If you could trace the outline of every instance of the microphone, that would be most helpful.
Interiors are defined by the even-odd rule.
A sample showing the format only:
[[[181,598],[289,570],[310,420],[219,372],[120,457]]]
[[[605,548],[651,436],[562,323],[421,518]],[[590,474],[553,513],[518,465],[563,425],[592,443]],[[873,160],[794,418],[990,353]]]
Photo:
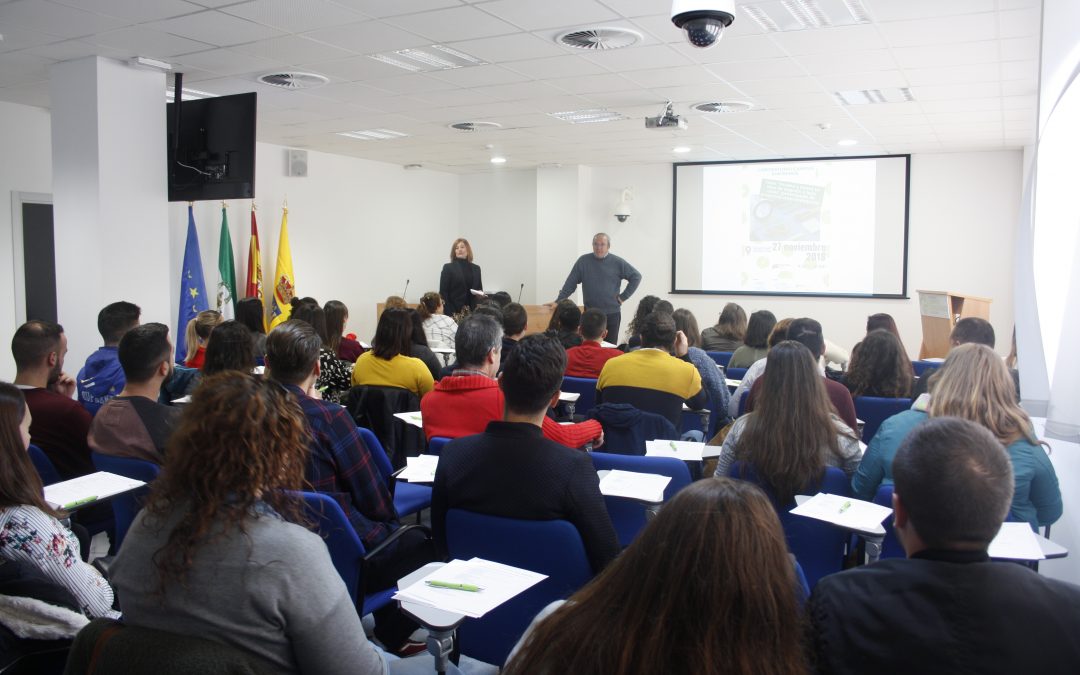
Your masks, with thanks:
[[[408,279],[407,278],[405,286],[401,295],[402,299],[405,299],[410,280]]]
[[[520,304],[521,295],[525,284],[522,282],[519,289],[519,293],[517,298],[517,302]]]

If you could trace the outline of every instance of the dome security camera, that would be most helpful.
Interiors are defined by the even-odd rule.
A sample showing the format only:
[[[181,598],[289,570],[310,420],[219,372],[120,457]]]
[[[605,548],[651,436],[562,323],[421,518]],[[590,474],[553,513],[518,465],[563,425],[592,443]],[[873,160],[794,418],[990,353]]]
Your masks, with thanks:
[[[690,44],[699,48],[707,48],[713,46],[720,40],[723,30],[733,22],[735,17],[735,0],[673,0],[671,13],[673,25],[685,31]]]

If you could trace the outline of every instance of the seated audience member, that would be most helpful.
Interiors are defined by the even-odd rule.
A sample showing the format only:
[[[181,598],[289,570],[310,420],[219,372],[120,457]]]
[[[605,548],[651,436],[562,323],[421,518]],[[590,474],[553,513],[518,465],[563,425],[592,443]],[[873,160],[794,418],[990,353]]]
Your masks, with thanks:
[[[261,298],[251,297],[236,301],[236,321],[246,326],[252,334],[253,352],[256,359],[260,365],[265,354],[266,329],[265,324],[265,312]]]
[[[157,403],[162,383],[173,374],[172,346],[168,338],[168,327],[159,323],[150,323],[133,328],[121,338],[118,353],[126,381],[124,389],[115,397],[105,403],[94,418],[89,430],[88,443],[92,450],[101,454],[145,460],[159,464],[163,463],[165,448],[179,415],[180,409]],[[209,351],[213,354],[213,339]],[[213,358],[208,357],[208,366]]]
[[[889,559],[827,576],[818,583],[807,606],[818,672],[827,674],[940,672],[1072,674],[1080,668],[1080,587],[1045,577],[1021,565],[989,561],[987,550],[1008,512],[1014,483],[1008,455],[991,432],[971,422],[947,417],[928,421],[915,429],[903,443],[894,460],[895,489],[892,503],[896,535],[909,557]]]
[[[344,334],[349,317],[349,312],[347,307],[342,301],[330,300],[323,306],[327,327],[327,331],[329,340],[328,344],[329,350],[342,360],[352,364],[366,350],[358,341]]]
[[[653,312],[660,298],[654,295],[646,295],[639,302],[634,315],[627,328],[628,338],[626,344],[627,348],[631,350],[640,348],[641,344],[640,337],[640,328],[646,316]],[[616,342],[618,343],[618,336],[609,336]]]
[[[548,409],[557,402],[565,365],[565,351],[556,340],[542,335],[524,337],[509,358],[499,383],[505,397],[505,409],[501,420],[489,422],[483,433],[454,440],[444,447],[435,476],[431,510],[432,529],[441,552],[446,552],[445,518],[448,510],[453,508],[509,518],[536,520],[564,519],[575,525],[581,536],[587,556],[594,572],[602,570],[618,553],[618,542],[599,487],[599,481],[589,456],[543,438],[542,427]],[[462,344],[463,325],[459,331],[458,346]]]
[[[672,314],[677,330],[687,336],[688,346],[687,357],[698,371],[704,388],[708,397],[708,407],[719,419],[719,429],[731,421],[726,414],[730,401],[730,394],[723,376],[715,361],[700,347],[700,333],[695,315],[687,309],[678,309]]]
[[[965,344],[980,344],[995,349],[996,338],[993,326],[986,320],[974,317],[967,317],[957,321],[950,335],[950,349]],[[928,391],[931,378],[937,372],[939,368],[927,368],[917,380],[913,389],[913,396],[917,397]],[[1014,369],[1010,373],[1014,382],[1016,402],[1020,400],[1019,391],[1019,375]]]
[[[439,379],[442,366],[442,361],[431,349],[428,344],[423,329],[419,311],[407,308],[409,313],[411,330],[410,339],[410,356],[421,360],[428,369],[433,379]]]
[[[545,334],[556,339],[567,349],[578,346],[582,343],[583,339],[579,331],[581,319],[581,309],[571,300],[567,299],[557,303]]]
[[[76,380],[79,401],[93,416],[106,401],[115,396],[124,388],[124,374],[117,357],[117,346],[121,337],[130,329],[138,325],[141,312],[139,307],[129,302],[120,301],[108,305],[99,312],[97,319],[97,326],[105,344],[89,356],[83,368],[79,371]]]
[[[747,316],[744,309],[736,303],[727,303],[724,307],[719,316],[717,324],[703,330],[701,335],[702,349],[711,352],[734,352],[743,342],[747,328]]]
[[[597,379],[607,360],[623,355],[622,351],[616,348],[604,348],[601,343],[607,335],[607,317],[601,310],[589,309],[584,312],[581,319],[580,330],[583,341],[581,345],[567,349],[567,369],[565,374],[572,377],[590,378]]]
[[[902,340],[895,321],[892,316],[886,313],[877,313],[869,316],[866,322],[866,336],[876,330],[884,330],[894,335],[901,344],[901,351],[906,355],[906,349],[903,348]],[[862,344],[861,340],[851,349],[851,357],[853,360]]]
[[[708,399],[697,370],[689,360],[687,337],[676,331],[674,319],[669,315],[654,311],[640,322],[641,347],[605,364],[597,383],[596,403],[627,403],[641,410],[660,414],[672,422],[676,429],[680,428],[683,403],[692,409],[707,407]]]
[[[851,430],[857,429],[857,419],[851,394],[844,385],[825,377],[822,360],[826,347],[821,325],[815,319],[801,318],[792,321],[788,328],[787,338],[800,343],[809,348],[818,366],[818,370],[824,379],[826,392],[835,412]],[[746,408],[747,412],[754,410],[757,393],[761,388],[762,383],[760,378],[750,387]]]
[[[207,344],[202,372],[204,376],[227,370],[235,370],[250,374],[256,366],[253,335],[245,325],[236,320],[227,320],[218,325],[211,334]]]
[[[1040,441],[1034,434],[1030,418],[1016,402],[1012,380],[1001,358],[985,345],[967,344],[953,349],[935,380],[928,408],[929,417],[953,416],[977,423],[990,431],[1006,448],[1013,465],[1015,488],[1010,514],[1013,519],[1028,522],[1033,529],[1054,523],[1064,511],[1056,473]],[[892,464],[898,447],[913,428],[925,419],[926,413],[910,410],[891,417],[882,424],[867,450],[865,461],[868,465],[853,477],[853,490],[860,498],[873,497],[881,483],[894,479]]]
[[[728,413],[733,419],[739,415],[738,409],[739,403],[744,392],[748,393],[756,380],[764,373],[767,363],[767,356],[758,360],[748,368],[736,389],[731,395],[728,405]],[[770,351],[773,347],[787,339],[787,330],[793,320],[792,318],[785,318],[777,321],[767,340],[767,345]]]
[[[445,305],[441,296],[436,292],[428,292],[423,295],[417,307],[422,323],[422,328],[429,347],[436,347],[453,349],[455,345],[455,336],[457,329],[457,325],[455,321],[444,313]]]
[[[402,308],[385,309],[379,320],[372,350],[364,353],[356,360],[351,379],[352,386],[362,385],[407,388],[421,398],[434,387],[434,379],[428,367],[419,359],[410,356],[412,328],[409,310]]]
[[[508,660],[505,675],[541,673],[608,673],[612,675],[659,673],[805,674],[808,666],[802,646],[802,627],[795,572],[775,509],[760,489],[749,483],[725,478],[699,481],[679,492],[643,530],[637,539],[608,568],[568,600],[552,603],[536,618]]]
[[[340,504],[369,552],[399,528],[399,523],[391,494],[353,420],[342,406],[310,396],[319,372],[321,339],[308,322],[292,319],[272,330],[267,340],[267,376],[283,385],[294,397],[307,422],[309,455],[301,459],[306,463],[306,477],[312,489],[330,495]],[[409,531],[389,549],[365,567],[365,579],[370,588],[386,588],[398,579],[431,560],[431,551],[421,531]],[[376,636],[392,651],[399,651],[415,627],[392,605],[376,612]],[[397,308],[386,313],[405,311]]]
[[[759,310],[750,315],[743,343],[733,353],[727,368],[747,368],[760,359],[764,358],[768,352],[767,341],[768,337],[776,322],[775,316],[769,310]]]
[[[89,412],[72,398],[77,386],[68,373],[63,372],[64,359],[67,352],[67,339],[61,326],[52,322],[32,320],[18,328],[12,340],[11,347],[17,371],[13,383],[22,390],[33,419],[30,428],[31,442],[45,453],[65,480],[95,472],[87,442],[87,436],[92,418]]]
[[[214,310],[206,310],[199,313],[187,323],[185,336],[186,354],[183,365],[188,368],[201,369],[205,359],[206,346],[213,329],[223,321],[221,314]]]
[[[769,367],[756,384],[762,384],[760,398],[754,411],[737,419],[725,439],[715,473],[717,477],[727,476],[733,463],[740,460],[746,468],[752,468],[763,482],[770,487],[780,504],[789,504],[801,490],[813,487],[828,466],[839,467],[850,477],[859,465],[861,453],[856,433],[834,413],[825,390],[825,379],[821,376],[811,352],[802,344],[789,340],[780,343],[770,351]]]
[[[421,407],[425,436],[429,439],[436,436],[454,438],[482,433],[490,422],[501,419],[505,405],[503,393],[496,378],[502,362],[500,347],[502,331],[494,318],[475,311],[463,319],[458,331],[456,345],[457,366],[453,372],[436,383],[434,390],[421,401]],[[599,422],[590,421],[569,425],[561,425],[546,415],[541,424],[544,437],[568,447],[579,448],[591,442],[598,446],[602,441],[602,429]]]
[[[528,320],[527,310],[520,303],[509,303],[502,311],[502,320],[503,332],[501,357],[503,362],[513,350],[517,343],[524,335],[527,328]]]
[[[842,381],[853,397],[866,396],[890,398],[908,398],[911,394],[913,375],[910,359],[904,351],[902,343],[894,334],[882,329],[877,329],[867,334],[852,359]]]
[[[0,383],[0,461],[4,469],[0,472],[0,559],[27,563],[43,573],[48,580],[67,590],[76,600],[82,613],[90,617],[115,617],[119,614],[112,610],[114,595],[109,583],[90,565],[83,562],[79,542],[73,533],[58,520],[67,515],[47,505],[42,495],[42,483],[28,455],[32,415],[19,388],[9,383]],[[7,612],[19,616],[21,608],[5,603]]]
[[[387,297],[384,304],[384,311],[387,309],[407,309],[408,305],[404,298],[394,295],[392,295]]]
[[[339,359],[330,347],[329,337],[324,310],[315,302],[301,302],[293,307],[291,318],[304,321],[311,325],[320,339],[320,370],[315,386],[325,400],[339,402],[352,386],[352,372],[355,365]]]
[[[233,371],[205,378],[172,440],[165,469],[146,507],[138,515],[114,564],[113,579],[120,594],[125,624],[220,642],[264,661],[269,672],[382,674],[405,661],[386,663],[388,657],[367,641],[359,616],[320,536],[293,522],[303,522],[302,504],[285,490],[303,490],[306,447],[304,418],[287,391],[276,384]]]

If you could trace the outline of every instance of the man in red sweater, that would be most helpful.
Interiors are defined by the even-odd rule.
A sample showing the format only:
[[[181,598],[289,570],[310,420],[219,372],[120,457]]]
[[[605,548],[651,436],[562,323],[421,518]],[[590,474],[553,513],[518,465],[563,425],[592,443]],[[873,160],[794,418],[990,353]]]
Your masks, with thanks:
[[[433,391],[423,397],[421,407],[425,434],[428,439],[436,436],[453,438],[482,433],[490,421],[503,419],[504,397],[495,376],[499,369],[501,356],[502,328],[494,318],[483,314],[472,314],[463,320],[457,331],[455,347],[458,368],[452,375],[437,382]],[[542,424],[543,436],[568,447],[579,448],[591,442],[595,448],[603,442],[603,432],[599,422],[593,420],[571,425],[561,425],[549,417],[545,417]]]
[[[579,330],[584,340],[582,344],[567,350],[567,359],[566,376],[597,379],[607,361],[623,354],[621,350],[614,348],[606,348],[601,345],[601,341],[607,336],[607,316],[598,309],[587,309],[582,317]]]

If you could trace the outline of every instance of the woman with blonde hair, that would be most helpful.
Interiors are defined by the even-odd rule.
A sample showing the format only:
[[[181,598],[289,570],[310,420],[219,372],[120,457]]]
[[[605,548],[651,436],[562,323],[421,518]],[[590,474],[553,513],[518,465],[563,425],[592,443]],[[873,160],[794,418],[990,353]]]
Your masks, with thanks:
[[[457,329],[457,323],[444,313],[445,304],[441,294],[432,291],[424,294],[416,308],[419,314],[423,331],[429,347],[454,349]]]
[[[699,481],[679,492],[646,527],[630,547],[591,582],[564,603],[550,605],[536,619],[508,660],[505,675],[576,673],[723,673],[764,675],[799,674],[809,672],[801,635],[802,625],[794,568],[775,509],[760,489],[750,483],[722,478]]]
[[[189,368],[201,369],[205,359],[206,347],[211,333],[216,326],[223,322],[223,318],[220,313],[214,310],[206,310],[200,312],[187,323],[185,337],[187,350],[183,365]]]
[[[897,450],[909,432],[927,417],[954,416],[977,423],[988,429],[1006,447],[1013,465],[1015,486],[1010,515],[1013,519],[1028,522],[1033,529],[1053,523],[1062,515],[1063,507],[1057,476],[1044,448],[1046,444],[1036,437],[1030,418],[1018,404],[1013,379],[1003,361],[990,347],[969,342],[953,348],[931,385],[929,406],[915,406],[886,420],[870,442],[863,463],[853,479],[853,492],[863,498],[872,497],[882,483],[892,483],[891,464]]]
[[[473,262],[473,251],[467,239],[459,238],[453,242],[450,252],[450,262],[443,265],[440,277],[439,293],[445,303],[446,315],[456,316],[466,308],[470,311],[476,307],[477,297],[471,290],[482,291],[483,285],[480,266]]]

